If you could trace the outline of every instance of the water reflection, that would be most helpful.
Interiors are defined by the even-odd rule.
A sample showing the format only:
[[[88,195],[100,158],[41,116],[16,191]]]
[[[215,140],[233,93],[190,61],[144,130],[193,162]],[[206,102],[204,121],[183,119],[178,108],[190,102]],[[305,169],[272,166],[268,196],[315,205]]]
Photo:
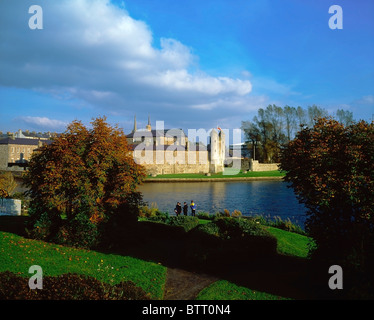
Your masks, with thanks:
[[[197,205],[197,211],[201,211],[213,213],[227,209],[231,212],[236,209],[242,212],[243,215],[263,215],[272,217],[278,216],[284,219],[290,218],[294,222],[302,226],[304,225],[305,217],[305,207],[298,203],[292,189],[288,188],[286,183],[281,181],[252,181],[240,182],[235,181],[231,182],[196,182],[150,183],[146,183],[138,188],[143,194],[144,200],[150,204],[155,203],[159,209],[172,214],[176,203],[185,201],[189,204],[192,199]]]

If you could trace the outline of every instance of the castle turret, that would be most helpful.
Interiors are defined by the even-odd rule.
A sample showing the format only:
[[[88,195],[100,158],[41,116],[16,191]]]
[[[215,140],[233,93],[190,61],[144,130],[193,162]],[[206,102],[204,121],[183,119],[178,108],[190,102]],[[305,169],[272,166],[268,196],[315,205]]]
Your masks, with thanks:
[[[221,129],[219,133],[214,129],[212,129],[210,136],[211,141],[210,146],[210,172],[213,173],[223,172],[224,168],[225,152],[225,135],[223,131]]]
[[[220,129],[219,138],[219,142],[220,152],[219,157],[220,157],[219,161],[221,166],[222,166],[222,172],[224,168],[224,165],[226,157],[226,148],[225,133],[221,130]]]
[[[219,161],[219,137],[217,131],[214,129],[212,129],[210,136],[210,172],[212,173],[216,173],[219,171],[218,170],[217,166]]]
[[[151,131],[152,130],[151,127],[150,116],[148,116],[148,123],[146,127],[147,132],[148,131]]]
[[[137,130],[137,125],[136,118],[136,114],[134,117],[134,127],[132,133],[135,133]]]

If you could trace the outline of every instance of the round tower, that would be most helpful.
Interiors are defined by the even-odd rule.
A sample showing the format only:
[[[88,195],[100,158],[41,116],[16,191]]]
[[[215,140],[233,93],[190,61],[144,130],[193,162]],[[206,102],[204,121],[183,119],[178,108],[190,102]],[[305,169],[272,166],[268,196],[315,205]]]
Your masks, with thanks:
[[[212,129],[210,136],[210,172],[213,173],[217,173],[217,165],[219,162],[219,136],[216,130],[214,129]]]

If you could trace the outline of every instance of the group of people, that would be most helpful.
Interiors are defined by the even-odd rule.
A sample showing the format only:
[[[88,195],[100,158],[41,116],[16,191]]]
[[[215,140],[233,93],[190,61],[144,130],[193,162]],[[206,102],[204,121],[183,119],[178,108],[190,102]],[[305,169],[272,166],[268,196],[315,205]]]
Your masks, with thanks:
[[[182,208],[183,210],[183,213],[186,217],[188,214],[188,207],[187,202],[184,202],[183,209],[182,207],[180,202],[177,202],[176,206],[174,210],[174,211],[177,217],[178,216],[182,213]],[[192,199],[189,207],[191,208],[191,215],[194,216],[195,216],[196,210],[196,205]]]

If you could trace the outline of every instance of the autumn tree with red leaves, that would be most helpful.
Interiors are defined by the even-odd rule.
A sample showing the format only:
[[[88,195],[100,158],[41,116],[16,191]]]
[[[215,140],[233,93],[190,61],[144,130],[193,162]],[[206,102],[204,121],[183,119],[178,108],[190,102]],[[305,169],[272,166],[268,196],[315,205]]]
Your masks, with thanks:
[[[289,182],[300,201],[305,204],[308,210],[307,214],[306,229],[317,245],[312,257],[317,257],[334,264],[343,264],[355,271],[367,272],[373,267],[374,235],[374,124],[362,121],[345,126],[339,122],[331,119],[320,118],[313,127],[302,129],[296,136],[281,152],[281,169],[286,172],[285,181]]]
[[[28,227],[31,235],[36,238],[55,242],[83,247],[92,247],[99,242],[106,223],[119,218],[129,223],[135,219],[137,208],[142,196],[136,190],[137,185],[142,182],[145,176],[143,168],[135,163],[128,147],[126,137],[121,130],[108,124],[105,118],[97,118],[91,122],[92,128],[88,129],[79,121],[72,122],[68,127],[66,132],[55,138],[51,144],[45,145],[33,154],[28,171],[25,176],[25,184],[29,189],[28,194],[31,199],[29,212],[30,216]]]

